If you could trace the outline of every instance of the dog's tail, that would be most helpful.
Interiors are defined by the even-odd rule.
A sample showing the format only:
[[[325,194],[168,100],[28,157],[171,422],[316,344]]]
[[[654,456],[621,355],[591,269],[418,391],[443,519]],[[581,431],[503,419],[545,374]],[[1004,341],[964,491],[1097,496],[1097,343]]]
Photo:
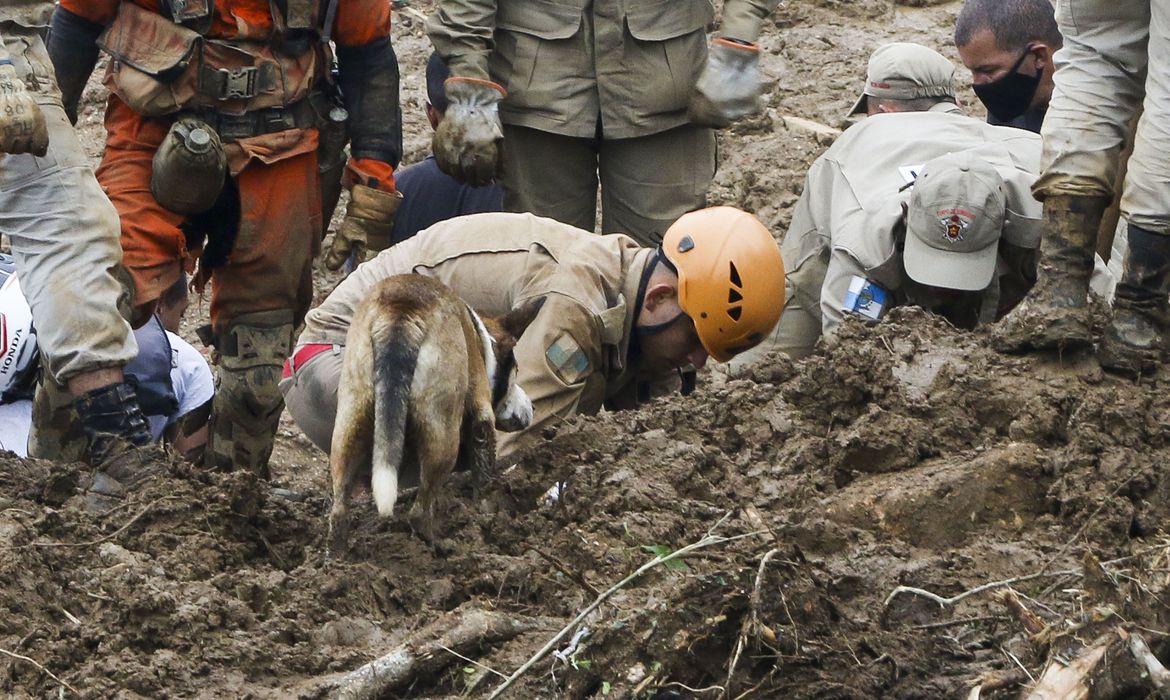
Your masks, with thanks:
[[[392,513],[398,494],[398,475],[403,456],[405,433],[410,404],[411,386],[416,369],[422,330],[409,319],[388,325],[372,335],[371,340],[374,345],[374,435],[372,455],[372,489],[375,503],[380,514],[386,517]]]

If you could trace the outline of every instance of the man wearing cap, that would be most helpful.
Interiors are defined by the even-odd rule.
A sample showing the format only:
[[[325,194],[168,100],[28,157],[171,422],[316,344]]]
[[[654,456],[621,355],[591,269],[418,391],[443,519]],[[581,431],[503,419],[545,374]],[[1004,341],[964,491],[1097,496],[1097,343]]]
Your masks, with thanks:
[[[949,111],[957,109],[954,85],[955,66],[942,55],[927,47],[915,43],[896,42],[882,45],[872,53],[868,63],[866,81],[861,94],[849,112],[850,116],[860,113],[871,114],[916,111]]]
[[[540,296],[547,300],[514,349],[518,383],[534,402],[534,420],[525,431],[499,435],[500,454],[506,454],[561,419],[576,414],[630,406],[677,383],[677,369],[703,366],[708,356],[722,363],[759,342],[770,333],[782,309],[783,271],[780,253],[771,233],[755,216],[731,207],[714,207],[684,214],[666,231],[662,247],[644,248],[625,235],[599,235],[531,214],[487,213],[458,217],[439,223],[361,265],[309,314],[281,384],[289,413],[314,443],[328,452],[334,424],[343,348],[355,308],[379,281],[394,274],[412,273],[430,276],[444,282],[480,313],[496,317]]]
[[[872,60],[861,106],[872,115],[848,129],[811,167],[781,249],[787,273],[785,310],[773,335],[758,347],[734,360],[732,370],[754,363],[769,350],[781,350],[795,359],[809,354],[819,336],[832,332],[849,315],[876,322],[891,306],[914,303],[944,315],[958,326],[970,327],[996,319],[1021,299],[1034,279],[1036,249],[1039,244],[1039,207],[1029,192],[1039,167],[1040,138],[1026,131],[993,126],[961,114],[946,83],[955,70],[944,57],[924,47],[901,44],[879,49]]]

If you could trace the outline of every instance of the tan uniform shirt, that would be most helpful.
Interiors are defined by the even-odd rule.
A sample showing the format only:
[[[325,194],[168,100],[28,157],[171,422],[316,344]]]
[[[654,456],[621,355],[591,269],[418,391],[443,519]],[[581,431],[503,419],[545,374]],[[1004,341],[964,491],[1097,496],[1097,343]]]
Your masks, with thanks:
[[[494,80],[509,92],[500,109],[502,123],[574,137],[592,138],[599,132],[607,139],[631,138],[661,132],[688,123],[685,105],[706,58],[706,28],[715,18],[710,0],[441,0],[428,22],[428,32],[436,49],[448,62],[452,75]],[[753,42],[759,37],[761,24],[780,0],[725,0],[721,35]]]
[[[357,304],[378,281],[392,275],[412,272],[439,278],[479,312],[490,316],[501,315],[529,299],[545,296],[547,301],[516,347],[517,380],[534,402],[534,423],[524,434],[539,434],[540,427],[575,413],[596,413],[603,405],[626,406],[635,387],[635,373],[628,360],[638,284],[652,252],[623,235],[600,236],[548,219],[527,214],[487,213],[461,217],[436,224],[357,268],[320,306],[310,312],[298,344],[314,343],[343,344]],[[519,434],[501,434],[500,453],[511,451]]]
[[[782,320],[768,345],[799,357],[808,352],[821,333],[831,333],[845,315],[845,297],[854,275],[865,278],[890,291],[895,300],[904,283],[900,244],[904,235],[903,204],[910,202],[908,184],[925,162],[949,153],[971,150],[993,165],[1004,179],[1008,209],[1000,250],[998,299],[1016,302],[1034,279],[1035,251],[1039,247],[1042,206],[1031,197],[1030,188],[1039,171],[1041,143],[1036,134],[1008,127],[997,127],[963,115],[952,104],[926,112],[874,115],[849,128],[811,167],[781,248],[785,266],[788,298],[785,315],[795,306],[800,312]],[[802,322],[802,315],[816,320]]]
[[[0,22],[11,22],[26,27],[43,27],[48,25],[54,8],[54,2],[42,0],[3,0],[0,4]]]

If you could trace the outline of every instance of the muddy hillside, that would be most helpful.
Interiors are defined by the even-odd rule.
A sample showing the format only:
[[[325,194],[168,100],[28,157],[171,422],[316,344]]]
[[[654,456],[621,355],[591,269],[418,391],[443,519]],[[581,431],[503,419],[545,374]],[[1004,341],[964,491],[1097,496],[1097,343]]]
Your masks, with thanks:
[[[88,511],[75,492],[84,467],[0,456],[0,695],[18,698],[457,698],[1016,698],[1063,668],[1072,683],[1091,683],[1095,698],[1146,697],[1164,679],[1170,595],[1170,479],[1164,473],[1170,442],[1168,373],[1137,383],[1102,374],[1092,357],[997,355],[982,333],[960,333],[921,312],[898,310],[878,328],[847,323],[834,341],[798,364],[780,357],[739,379],[707,372],[696,393],[625,412],[566,421],[504,465],[501,476],[473,501],[468,481],[456,477],[442,506],[438,546],[426,546],[400,518],[377,519],[369,502],[356,503],[352,556],[326,559],[327,463],[291,423],[284,423],[273,462],[274,483],[169,463],[165,474],[104,515]],[[895,5],[887,0],[791,0],[772,17],[762,41],[768,111],[721,136],[722,164],[710,200],[745,206],[782,233],[809,164],[833,137],[792,117],[839,128],[874,47],[891,39],[920,41],[956,57],[948,41],[958,2]],[[424,156],[430,136],[422,114],[421,71],[429,51],[420,20],[432,6],[418,1],[397,15],[396,44],[402,66],[408,162]],[[100,153],[102,91],[95,80],[80,124],[92,155]],[[319,297],[336,285],[337,275],[322,275]],[[186,327],[203,323],[196,303]]]

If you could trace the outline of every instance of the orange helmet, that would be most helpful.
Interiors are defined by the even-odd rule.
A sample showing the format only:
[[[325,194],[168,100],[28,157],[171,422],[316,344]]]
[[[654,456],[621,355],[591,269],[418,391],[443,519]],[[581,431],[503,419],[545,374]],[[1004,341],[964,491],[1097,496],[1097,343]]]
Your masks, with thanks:
[[[694,321],[699,338],[708,354],[718,361],[725,362],[735,355],[756,345],[774,328],[781,314],[785,298],[785,271],[779,248],[768,229],[753,215],[733,207],[719,206],[686,213],[670,226],[663,238],[662,253],[676,270],[679,278],[678,297],[680,307]]]

